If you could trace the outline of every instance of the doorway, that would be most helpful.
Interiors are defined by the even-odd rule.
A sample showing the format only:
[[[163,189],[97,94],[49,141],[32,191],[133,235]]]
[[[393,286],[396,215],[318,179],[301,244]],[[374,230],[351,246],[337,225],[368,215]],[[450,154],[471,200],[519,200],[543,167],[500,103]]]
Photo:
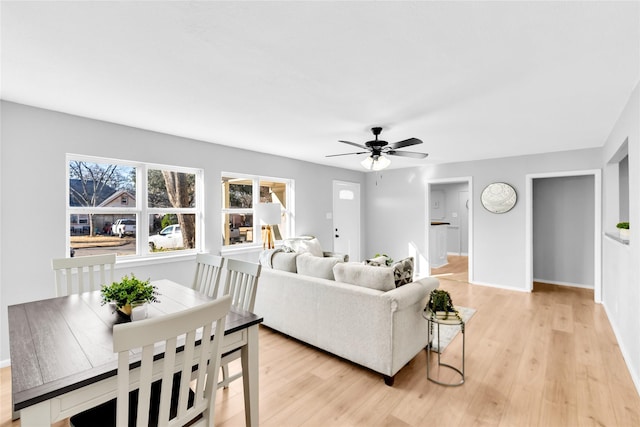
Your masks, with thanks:
[[[339,181],[333,181],[333,249],[335,252],[348,254],[350,260],[360,260],[360,184],[356,183]]]
[[[464,282],[471,282],[473,275],[472,267],[473,247],[472,240],[473,236],[472,227],[473,209],[472,196],[472,177],[460,177],[447,179],[432,180],[427,183],[427,204],[426,239],[428,251],[429,274],[452,275]]]
[[[553,284],[589,287],[593,286],[595,303],[601,301],[601,188],[601,170],[596,170],[578,171],[527,175],[526,244],[526,282],[529,292],[533,290],[534,279]],[[580,221],[587,221],[580,226]]]

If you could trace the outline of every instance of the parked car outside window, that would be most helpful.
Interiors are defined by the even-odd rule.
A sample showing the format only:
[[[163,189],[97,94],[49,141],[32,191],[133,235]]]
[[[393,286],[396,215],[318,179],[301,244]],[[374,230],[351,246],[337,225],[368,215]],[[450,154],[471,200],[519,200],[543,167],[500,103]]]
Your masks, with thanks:
[[[159,249],[174,249],[183,248],[184,244],[181,230],[179,224],[174,224],[166,227],[157,234],[149,236],[149,247],[151,251]]]

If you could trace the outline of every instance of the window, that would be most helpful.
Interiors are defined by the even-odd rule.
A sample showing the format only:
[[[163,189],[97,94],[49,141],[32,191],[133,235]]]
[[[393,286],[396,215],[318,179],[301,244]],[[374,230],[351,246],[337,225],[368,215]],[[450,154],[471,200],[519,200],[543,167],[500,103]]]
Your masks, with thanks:
[[[275,241],[281,240],[291,236],[293,228],[292,198],[293,192],[293,180],[242,175],[230,173],[223,173],[221,181],[222,187],[222,246],[262,244],[262,226],[272,225]],[[258,207],[260,203],[278,203],[281,208],[281,218],[279,224],[261,224],[258,214]]]
[[[159,252],[195,250],[200,246],[201,215],[202,203],[198,201],[202,170],[72,155],[67,155],[68,177],[68,192],[67,217],[69,221],[68,247],[73,256],[87,256],[114,252],[119,256],[144,256]]]

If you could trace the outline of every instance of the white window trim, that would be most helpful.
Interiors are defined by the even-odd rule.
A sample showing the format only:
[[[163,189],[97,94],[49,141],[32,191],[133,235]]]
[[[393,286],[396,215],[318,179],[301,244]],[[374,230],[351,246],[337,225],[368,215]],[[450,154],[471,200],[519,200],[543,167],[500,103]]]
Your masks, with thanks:
[[[204,217],[203,170],[198,168],[191,168],[161,164],[83,155],[67,153],[65,166],[66,170],[66,197],[65,201],[66,211],[66,230],[70,230],[70,217],[74,214],[90,214],[90,213],[136,215],[137,220],[136,235],[136,254],[119,257],[119,261],[131,261],[147,259],[168,258],[173,258],[177,256],[194,254],[204,247],[205,228],[203,219]],[[73,207],[69,206],[70,195],[69,180],[70,175],[69,166],[70,161],[76,161],[107,164],[114,164],[136,168],[136,207]],[[142,238],[140,230],[149,230],[149,215],[155,213],[174,213],[195,214],[196,229],[195,248],[176,251],[153,253],[149,251],[148,240]],[[174,171],[195,175],[196,208],[148,208],[147,173],[149,169]],[[66,232],[66,254],[69,254],[71,245],[69,233]]]
[[[288,218],[287,234],[293,237],[295,229],[295,217],[294,206],[295,184],[293,179],[241,173],[229,172],[221,171],[221,178],[228,178],[252,180],[252,202],[253,208],[221,208],[221,212],[220,223],[223,230],[224,228],[223,222],[226,214],[231,213],[252,213],[254,217],[253,228],[254,241],[250,243],[245,243],[230,245],[225,245],[221,243],[221,254],[226,254],[248,252],[252,252],[263,248],[261,228],[256,213],[257,205],[259,202],[259,185],[260,181],[271,181],[286,184],[286,194],[287,206],[284,211]],[[276,245],[281,244],[281,240],[275,242]],[[221,197],[225,196],[221,193]]]

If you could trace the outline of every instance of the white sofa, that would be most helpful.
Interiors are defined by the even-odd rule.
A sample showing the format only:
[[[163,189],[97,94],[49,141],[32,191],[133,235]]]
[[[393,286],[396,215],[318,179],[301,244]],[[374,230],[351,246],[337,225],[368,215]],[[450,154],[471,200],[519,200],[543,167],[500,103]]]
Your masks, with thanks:
[[[304,254],[277,252],[272,254],[271,262],[262,257],[263,267],[259,281],[254,312],[264,318],[264,325],[384,375],[386,385],[392,385],[397,372],[426,347],[429,340],[427,322],[422,316],[422,311],[426,305],[430,292],[439,286],[438,280],[429,276],[395,288],[393,269],[386,267],[377,267],[354,263],[345,263],[337,258],[325,258]]]

